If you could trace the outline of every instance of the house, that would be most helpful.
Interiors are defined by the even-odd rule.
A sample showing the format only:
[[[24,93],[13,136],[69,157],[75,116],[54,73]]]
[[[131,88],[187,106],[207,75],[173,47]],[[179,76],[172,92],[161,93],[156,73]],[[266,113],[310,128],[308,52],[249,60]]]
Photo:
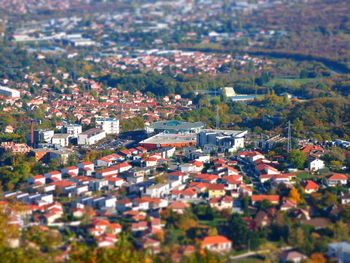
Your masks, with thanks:
[[[108,167],[112,165],[113,163],[114,162],[110,159],[106,157],[103,157],[95,161],[96,165],[96,166],[103,167]]]
[[[264,183],[271,180],[274,176],[273,174],[261,174],[259,177],[261,183]]]
[[[261,210],[256,213],[256,214],[253,221],[256,228],[260,228],[265,227],[270,225],[272,221],[271,218],[268,213],[262,210]]]
[[[310,194],[318,191],[320,187],[320,186],[311,180],[306,180],[306,182],[302,184],[304,188],[305,193]]]
[[[238,189],[239,185],[243,182],[243,176],[239,175],[233,175],[229,176],[224,176],[222,177],[223,183],[225,183],[227,185],[226,188],[227,190],[231,190]]]
[[[151,197],[159,198],[164,196],[168,194],[169,194],[170,190],[170,184],[168,183],[159,183],[161,184],[156,184],[151,186],[146,189],[146,195],[148,195]]]
[[[116,236],[113,234],[103,233],[105,234],[99,235],[96,238],[96,243],[98,247],[100,247],[113,248],[115,244],[118,240]]]
[[[109,168],[107,168],[97,171],[96,172],[95,177],[101,179],[105,178],[106,177],[116,177],[118,174],[118,170],[113,167]]]
[[[335,260],[334,262],[350,263],[350,243],[344,241],[342,242],[336,242],[328,244],[328,248],[327,255],[330,259],[334,259]]]
[[[239,185],[238,191],[239,195],[244,196],[252,196],[253,190],[251,186],[248,186],[244,184],[240,184],[242,185]]]
[[[287,174],[277,174],[279,175],[274,175],[272,179],[274,184],[278,184],[282,183],[287,184],[291,183],[290,180],[290,176]]]
[[[201,243],[202,248],[215,252],[228,252],[231,250],[232,246],[232,242],[224,236],[217,235],[215,236],[209,236],[204,238]]]
[[[141,159],[142,165],[144,167],[152,167],[157,166],[158,162],[159,159],[154,157],[149,157]]]
[[[88,162],[83,162],[78,164],[78,168],[84,172],[86,173],[86,171],[91,171],[90,174],[94,171],[94,163],[92,162],[86,161]]]
[[[225,189],[225,185],[223,184],[209,184],[207,190],[208,188],[208,197],[211,198],[220,197],[225,195],[226,193]]]
[[[188,174],[180,171],[176,171],[168,174],[168,179],[174,181],[180,181],[181,183],[185,183],[186,181],[187,179],[188,181],[189,176]]]
[[[341,204],[349,204],[350,202],[350,194],[348,193],[341,196]]]
[[[343,174],[339,174],[335,173],[336,174],[333,174],[327,178],[327,184],[328,186],[332,186],[343,185],[347,184],[348,178],[347,176]]]
[[[108,183],[107,179],[98,179],[100,180],[95,180],[89,181],[89,190],[92,191],[99,191],[103,188],[108,188]]]
[[[315,172],[320,170],[321,169],[325,168],[325,165],[324,161],[316,157],[316,158],[314,157],[310,157],[308,161],[308,168],[310,172]]]
[[[257,160],[261,159],[265,159],[265,156],[259,152],[255,151],[242,151],[237,153],[239,157],[246,159],[251,162],[255,162]]]
[[[169,205],[168,208],[170,209],[174,212],[179,214],[183,214],[186,209],[190,207],[191,206],[187,203],[185,202],[175,201]]]
[[[195,181],[200,182],[209,183],[211,184],[216,183],[216,182],[219,177],[219,176],[212,174],[200,174],[198,175],[193,178],[194,180]]]
[[[230,196],[222,196],[224,197],[219,197],[213,198],[209,200],[209,204],[210,206],[219,210],[226,209],[232,209],[233,205],[233,198]]]
[[[37,176],[32,176],[28,179],[28,183],[33,184],[45,184],[46,180],[46,177],[42,175],[35,175]]]
[[[325,152],[324,151],[324,150],[321,146],[315,145],[303,145],[301,151],[302,151],[307,154],[320,152],[321,153]]]
[[[43,175],[47,178],[55,178],[59,180],[62,180],[62,176],[61,172],[57,171],[53,171],[46,173]]]
[[[252,205],[254,205],[258,202],[261,202],[265,200],[269,201],[273,204],[279,204],[279,195],[252,195],[251,197]]]
[[[190,199],[198,197],[196,191],[192,188],[187,188],[183,190],[173,190],[171,193],[173,199]]]
[[[117,200],[116,203],[116,207],[119,212],[123,212],[131,209],[133,204],[132,205],[132,201],[130,199],[126,198],[127,199]]]
[[[121,187],[125,181],[121,178],[117,177],[110,177],[112,178],[107,178],[108,184],[113,186],[114,187]]]
[[[75,187],[76,185],[76,183],[66,180],[63,180],[59,181],[53,182],[50,184],[55,185],[56,189],[57,192],[62,193],[66,193],[71,187]]]
[[[257,172],[259,172],[261,174],[271,174],[276,175],[280,174],[280,171],[279,171],[275,168],[269,165],[261,163],[262,164],[257,165],[256,168]]]
[[[139,238],[138,243],[141,248],[150,250],[153,254],[159,253],[160,251],[160,242],[157,240],[148,237],[144,237],[140,239]]]
[[[116,165],[114,165],[111,167],[115,169],[119,172],[117,173],[122,173],[127,171],[131,169],[132,167],[129,163],[125,162],[121,163],[120,163]]]
[[[124,150],[119,151],[119,154],[127,158],[129,158],[133,155],[132,154],[128,149],[124,149]]]
[[[291,200],[285,200],[281,206],[280,205],[280,210],[282,211],[286,211],[297,207],[297,203]]]
[[[284,251],[280,256],[280,262],[283,263],[300,263],[309,258],[305,255],[300,253],[301,252],[295,251]]]
[[[147,221],[139,221],[141,222],[132,223],[131,226],[131,231],[133,232],[137,232],[144,231],[148,229],[148,225]]]
[[[77,176],[79,172],[79,168],[75,166],[70,166],[72,167],[66,167],[61,170],[62,174],[65,175],[73,176]]]

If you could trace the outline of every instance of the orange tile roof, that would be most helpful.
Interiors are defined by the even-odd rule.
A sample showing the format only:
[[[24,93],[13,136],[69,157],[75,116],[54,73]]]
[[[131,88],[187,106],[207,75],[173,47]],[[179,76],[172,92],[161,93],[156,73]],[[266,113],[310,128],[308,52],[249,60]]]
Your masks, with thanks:
[[[218,235],[216,236],[210,236],[206,237],[203,239],[202,244],[203,246],[219,244],[227,243],[231,243],[231,241],[225,237],[223,236]]]
[[[329,180],[347,180],[348,178],[346,175],[342,174],[335,173],[331,175],[328,179]]]
[[[320,186],[311,180],[307,180],[304,188],[306,189],[304,190],[312,190],[320,188],[318,187]]]
[[[252,195],[251,198],[253,202],[261,201],[266,200],[273,202],[278,202],[279,200],[279,195]]]

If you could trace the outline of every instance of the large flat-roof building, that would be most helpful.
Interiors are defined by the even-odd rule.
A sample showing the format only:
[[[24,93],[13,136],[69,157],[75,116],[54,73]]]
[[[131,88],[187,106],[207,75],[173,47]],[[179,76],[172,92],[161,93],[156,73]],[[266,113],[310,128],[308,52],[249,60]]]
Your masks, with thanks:
[[[96,121],[96,127],[101,129],[105,131],[107,135],[110,134],[119,134],[120,130],[119,125],[119,120],[112,118],[97,118]]]
[[[195,146],[196,144],[196,134],[192,133],[184,134],[173,134],[161,133],[156,135],[142,141],[139,144],[144,147],[148,149],[151,149],[167,147],[180,147]]]
[[[247,131],[227,130],[216,130],[206,129],[197,134],[197,145],[201,147],[205,147],[214,146],[212,149],[217,148],[218,151],[223,152],[232,152],[244,147],[244,137],[247,133]]]
[[[0,95],[4,96],[5,97],[20,98],[20,92],[17,90],[2,86],[0,86]]]
[[[174,120],[170,120],[172,121],[164,121],[156,122],[152,123],[148,126],[145,129],[147,133],[171,133],[178,134],[185,133],[197,133],[201,131],[204,127],[205,126],[203,122],[185,122]]]
[[[92,145],[105,138],[106,138],[106,133],[104,130],[97,128],[92,128],[94,129],[90,129],[78,135],[78,145]]]

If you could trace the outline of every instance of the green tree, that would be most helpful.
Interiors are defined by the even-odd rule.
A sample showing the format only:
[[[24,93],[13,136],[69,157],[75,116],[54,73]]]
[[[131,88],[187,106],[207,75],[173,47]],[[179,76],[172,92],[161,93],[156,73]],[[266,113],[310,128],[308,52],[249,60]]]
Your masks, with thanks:
[[[290,161],[296,168],[300,169],[304,168],[306,159],[306,154],[304,152],[295,149],[290,152],[288,157]]]

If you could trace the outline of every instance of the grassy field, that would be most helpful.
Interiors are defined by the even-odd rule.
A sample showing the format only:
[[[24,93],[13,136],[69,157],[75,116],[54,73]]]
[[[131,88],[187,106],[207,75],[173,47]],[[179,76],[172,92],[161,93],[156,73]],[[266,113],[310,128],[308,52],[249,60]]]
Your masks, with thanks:
[[[211,227],[216,227],[222,225],[223,222],[227,220],[228,219],[220,218],[216,218],[212,220],[199,220],[199,223],[203,225],[205,225]]]
[[[281,83],[282,85],[291,86],[297,84],[301,85],[309,82],[313,82],[318,80],[321,78],[306,78],[302,79],[294,78],[296,79],[290,78],[274,78],[264,85],[265,86],[269,87],[273,87],[276,83]]]

